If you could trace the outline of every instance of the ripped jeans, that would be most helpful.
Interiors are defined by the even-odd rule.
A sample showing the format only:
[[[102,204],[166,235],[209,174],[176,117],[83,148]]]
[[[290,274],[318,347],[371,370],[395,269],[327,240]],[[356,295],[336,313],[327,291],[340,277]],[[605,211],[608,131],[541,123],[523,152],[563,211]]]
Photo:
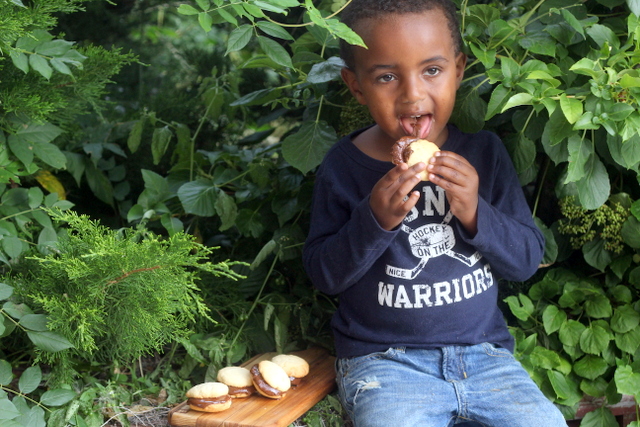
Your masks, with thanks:
[[[385,352],[350,358],[338,359],[336,365],[339,396],[343,406],[356,427],[448,427],[453,425],[471,427],[566,427],[567,423],[559,410],[545,397],[520,364],[508,350],[486,343],[472,346],[455,346],[429,350],[392,348]]]

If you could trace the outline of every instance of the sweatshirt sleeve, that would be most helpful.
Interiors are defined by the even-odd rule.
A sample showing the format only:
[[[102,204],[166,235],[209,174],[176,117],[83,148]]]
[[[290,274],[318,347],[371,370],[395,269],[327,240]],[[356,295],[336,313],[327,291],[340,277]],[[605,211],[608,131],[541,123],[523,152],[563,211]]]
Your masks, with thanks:
[[[388,247],[398,231],[388,231],[381,228],[370,209],[369,198],[365,196],[362,200],[344,198],[354,192],[337,191],[334,185],[319,174],[314,187],[310,229],[303,253],[303,260],[306,271],[315,287],[325,293],[332,295],[341,293],[359,280]]]
[[[464,240],[475,247],[489,262],[494,273],[507,280],[524,281],[531,277],[537,270],[544,254],[545,241],[543,235],[533,221],[532,214],[520,185],[516,171],[504,146],[500,142],[497,146],[493,160],[484,162],[492,166],[477,166],[481,182],[478,206],[478,233],[472,237],[459,225],[459,230]]]

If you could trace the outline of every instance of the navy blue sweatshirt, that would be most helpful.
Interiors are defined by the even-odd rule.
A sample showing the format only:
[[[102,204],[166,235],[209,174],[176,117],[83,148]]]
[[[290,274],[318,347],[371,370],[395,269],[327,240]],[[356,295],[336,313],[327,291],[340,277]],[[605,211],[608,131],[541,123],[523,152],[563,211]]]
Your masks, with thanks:
[[[397,229],[388,232],[380,227],[370,209],[369,196],[373,186],[395,165],[366,156],[351,141],[361,130],[340,140],[330,149],[318,170],[314,190],[310,229],[303,254],[305,268],[315,287],[326,294],[339,295],[339,304],[332,320],[337,357],[351,357],[387,350],[390,346],[428,349],[451,345],[470,345],[489,342],[513,351],[513,341],[497,303],[497,277],[515,281],[526,280],[535,272],[543,256],[544,238],[534,223],[509,156],[497,135],[485,131],[466,135],[450,124],[448,139],[440,149],[454,152],[464,157],[476,168],[479,178],[478,233],[471,237],[451,213],[444,190],[430,182],[422,182],[415,188],[422,194],[419,201]]]

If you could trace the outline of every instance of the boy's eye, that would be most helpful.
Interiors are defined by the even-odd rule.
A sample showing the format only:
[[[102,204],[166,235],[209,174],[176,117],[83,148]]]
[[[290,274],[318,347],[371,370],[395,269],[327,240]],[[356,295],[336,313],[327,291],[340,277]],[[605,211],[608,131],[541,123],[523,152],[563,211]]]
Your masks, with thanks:
[[[378,81],[384,83],[392,81],[396,78],[391,74],[385,74],[379,77],[378,76]]]
[[[430,67],[425,70],[424,74],[430,76],[434,76],[438,74],[440,70],[438,68],[434,67]]]

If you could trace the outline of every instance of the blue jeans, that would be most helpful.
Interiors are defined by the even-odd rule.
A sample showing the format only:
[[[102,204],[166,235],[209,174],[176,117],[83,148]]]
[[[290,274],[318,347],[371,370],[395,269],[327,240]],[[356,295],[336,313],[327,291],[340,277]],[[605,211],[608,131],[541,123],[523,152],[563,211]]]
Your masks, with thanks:
[[[520,364],[508,350],[485,343],[473,346],[455,346],[429,350],[393,348],[383,353],[375,353],[364,356],[339,359],[336,364],[339,396],[343,406],[356,427],[447,427],[455,425],[470,427],[566,427],[567,423],[559,410],[545,397]]]

